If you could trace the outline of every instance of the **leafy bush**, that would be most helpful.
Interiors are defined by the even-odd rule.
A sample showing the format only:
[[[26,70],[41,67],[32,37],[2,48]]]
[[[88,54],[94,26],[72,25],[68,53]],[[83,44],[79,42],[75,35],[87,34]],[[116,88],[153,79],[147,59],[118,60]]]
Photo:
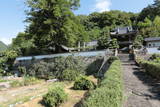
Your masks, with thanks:
[[[113,62],[108,70],[105,74],[104,77],[100,83],[98,88],[97,89],[90,92],[87,98],[83,101],[82,106],[83,107],[120,107],[122,106],[123,94],[122,76],[121,69],[121,64],[119,60],[117,60]]]
[[[75,81],[74,85],[74,89],[79,90],[87,90],[94,89],[95,88],[95,84],[91,81],[86,78],[87,77],[81,76]]]
[[[82,57],[79,57],[69,56],[67,57],[62,57],[56,58],[53,60],[54,64],[54,71],[57,71],[58,72],[56,76],[57,77],[61,78],[61,76],[62,72],[66,70],[67,69],[74,70],[80,73],[81,74],[85,74],[84,70],[85,72],[85,65]]]
[[[59,57],[52,60],[51,63],[49,63],[42,61],[37,63],[33,65],[29,71],[29,74],[32,76],[36,76],[38,78],[46,79],[50,79],[55,78],[55,77],[59,79],[63,79],[62,76],[62,74],[64,74],[67,72],[65,70],[67,69],[73,70],[80,74],[85,74],[85,66],[81,57],[76,57],[70,56],[68,57]],[[63,73],[64,71],[65,71],[65,73]]]
[[[160,54],[153,54],[149,59],[150,61],[151,59],[151,61],[156,59],[159,58],[160,58]]]
[[[61,80],[74,81],[75,81],[78,76],[79,78],[79,72],[74,70],[67,69],[63,71],[60,77],[61,79]]]
[[[36,63],[34,64],[29,71],[29,74],[32,76],[43,79],[47,79],[54,78],[54,74],[50,68],[51,64],[47,63],[48,62],[40,61],[42,62]]]
[[[158,79],[159,79],[160,75],[160,64],[158,63],[152,62],[154,61],[148,61],[140,59],[142,60],[139,62],[139,64],[140,66],[145,69],[146,72],[152,76]]]
[[[55,107],[59,106],[59,105],[67,100],[67,95],[64,90],[60,87],[56,87],[51,89],[50,89],[48,93],[47,94],[43,96],[43,102],[45,106],[50,107]]]
[[[27,72],[25,67],[20,66],[19,65],[18,70],[21,76],[26,76],[26,74]]]
[[[24,82],[22,81],[15,80],[10,83],[11,87],[19,87],[24,86]]]
[[[115,56],[110,57],[108,60],[109,65],[110,64],[116,60],[119,60],[119,58]]]

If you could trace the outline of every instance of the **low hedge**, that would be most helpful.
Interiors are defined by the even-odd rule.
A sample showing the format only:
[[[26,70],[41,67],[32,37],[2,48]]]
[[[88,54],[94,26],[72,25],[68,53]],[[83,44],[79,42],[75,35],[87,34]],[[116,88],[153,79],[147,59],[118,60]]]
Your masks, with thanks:
[[[122,74],[121,71],[121,64],[119,60],[115,60],[111,65],[107,72],[105,73],[104,77],[100,83],[98,88],[97,89],[90,92],[89,93],[88,97],[83,101],[82,106],[83,107],[120,107],[122,106],[123,92]]]
[[[138,64],[143,68],[145,69],[145,73],[146,72],[152,76],[158,79],[159,79],[160,75],[160,64],[158,63],[156,63],[152,61],[148,61],[140,59],[137,59]]]

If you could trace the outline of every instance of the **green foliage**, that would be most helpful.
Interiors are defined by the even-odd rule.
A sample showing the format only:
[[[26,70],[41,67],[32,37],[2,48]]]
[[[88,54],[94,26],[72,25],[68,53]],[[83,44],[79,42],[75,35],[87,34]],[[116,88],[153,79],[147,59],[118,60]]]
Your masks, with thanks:
[[[31,35],[27,33],[19,32],[21,33],[18,33],[17,37],[13,39],[13,41],[11,47],[17,51],[19,55],[23,55],[24,56],[29,55],[33,55],[37,53],[37,51],[38,51],[33,43],[33,40]]]
[[[95,88],[95,84],[91,81],[86,78],[87,77],[81,76],[75,81],[73,89],[74,88],[76,90],[90,90]]]
[[[23,82],[25,86],[37,84],[43,81],[41,80],[40,80],[34,77],[24,77]]]
[[[143,9],[138,18],[139,20],[143,20],[147,17],[151,19],[152,20],[154,20],[156,16],[160,14],[160,1],[158,0],[154,0],[154,4],[152,4]]]
[[[68,76],[69,71],[65,71],[68,70],[73,70],[69,73],[74,74],[72,73],[77,72],[73,76],[77,76],[79,74],[85,74],[85,66],[83,62],[83,59],[80,57],[76,57],[71,56],[67,57],[60,57],[53,59],[53,63],[49,63],[42,61],[34,64],[29,70],[29,75],[34,76],[38,78],[47,79],[57,78],[61,80],[63,80],[63,77],[68,78],[67,76]],[[73,79],[75,77],[71,78]]]
[[[7,74],[8,72],[8,71],[12,69],[14,61],[18,55],[16,51],[12,50],[7,50],[2,53],[1,54],[2,56],[0,58],[0,75],[4,75],[6,73],[4,72],[5,70]]]
[[[3,82],[7,82],[9,80],[5,80],[0,78],[0,83]]]
[[[11,87],[18,87],[32,85],[37,84],[41,82],[42,82],[42,81],[34,77],[24,77],[23,80],[15,80],[10,83]]]
[[[154,4],[150,5],[143,9],[138,18],[138,21],[143,21],[144,22],[139,22],[138,25],[138,26],[140,29],[140,34],[144,37],[151,37],[160,36],[160,32],[159,28],[160,20],[159,13],[160,15],[160,4],[159,0],[155,0],[154,2],[155,2]]]
[[[19,72],[21,76],[26,76],[27,72],[26,67],[19,66],[18,69]]]
[[[144,40],[142,36],[141,35],[137,35],[135,39],[133,44],[134,48],[140,49],[141,47],[142,49],[143,44],[143,40]]]
[[[63,71],[60,77],[62,81],[63,80],[70,81],[75,81],[77,77],[78,79],[79,75],[79,72],[74,70],[67,69]]]
[[[111,65],[109,69],[105,74],[104,77],[100,83],[99,87],[95,90],[91,91],[88,96],[83,102],[82,106],[85,107],[120,107],[122,106],[123,94],[123,86],[122,79],[121,64],[119,60],[115,60],[117,61],[114,61]]]
[[[54,66],[54,70],[59,72],[57,73],[56,77],[61,78],[61,74],[62,74],[64,70],[68,69],[77,71],[77,73],[81,74],[85,74],[85,64],[82,57],[78,57],[71,56],[67,57],[62,57],[54,59],[54,61],[53,61],[55,65]]]
[[[110,58],[106,61],[110,64],[112,64],[115,60],[119,60],[119,58],[115,56],[111,56],[113,57],[108,57]]]
[[[160,54],[154,54],[148,59],[152,61],[158,58],[160,58]]]
[[[59,87],[55,87],[51,89],[50,89],[48,93],[47,94],[43,96],[43,102],[45,106],[50,107],[54,107],[61,106],[59,105],[67,100],[67,95],[63,89],[64,88]]]
[[[29,17],[27,18],[27,22],[31,23],[30,24],[27,30],[28,33],[32,35],[33,41],[35,45],[38,49],[42,51],[50,52],[54,51],[51,49],[55,48],[57,52],[59,49],[58,45],[75,46],[78,42],[79,41],[86,41],[87,39],[87,35],[85,32],[84,27],[80,24],[79,20],[77,20],[72,11],[73,10],[77,9],[79,6],[79,0],[48,0],[50,1],[42,0],[27,0],[27,5],[28,3],[29,10],[27,13]]]
[[[138,57],[137,59],[136,57],[136,62],[143,68],[145,69],[145,72],[154,77],[158,79],[159,79],[160,75],[160,55],[158,54],[154,54],[150,57],[149,61],[143,59]]]
[[[99,40],[98,41],[98,48],[101,49],[106,49],[110,47],[110,34],[108,33],[110,33],[108,28],[104,28],[102,32],[101,31],[101,36]]]
[[[43,61],[42,61],[38,63],[35,63],[29,70],[29,75],[39,78],[43,79],[47,79],[54,78],[54,73],[53,75],[54,71],[53,73],[51,69],[50,70],[51,64],[49,64]]]
[[[109,48],[112,49],[118,49],[119,47],[117,39],[112,39],[109,44]]]
[[[10,83],[11,87],[19,87],[24,86],[23,82],[18,80],[15,80]]]

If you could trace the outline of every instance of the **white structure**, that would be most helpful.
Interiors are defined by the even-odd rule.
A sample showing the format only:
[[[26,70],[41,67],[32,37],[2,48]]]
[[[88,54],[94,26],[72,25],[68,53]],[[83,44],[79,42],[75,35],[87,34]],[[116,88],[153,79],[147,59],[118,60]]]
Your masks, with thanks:
[[[149,48],[160,47],[160,37],[152,37],[148,38],[145,38],[146,46]]]

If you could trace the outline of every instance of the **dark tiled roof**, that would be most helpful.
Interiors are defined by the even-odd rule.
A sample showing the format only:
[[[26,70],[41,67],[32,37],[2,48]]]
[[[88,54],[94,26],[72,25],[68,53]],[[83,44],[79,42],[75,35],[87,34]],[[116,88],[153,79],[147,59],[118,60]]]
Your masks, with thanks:
[[[144,40],[149,42],[150,41],[160,41],[160,37],[152,37],[148,38],[144,38],[146,39]]]
[[[122,28],[117,28],[112,32],[110,33],[113,34],[124,34],[132,32],[134,32],[133,28],[131,27],[120,27]]]

